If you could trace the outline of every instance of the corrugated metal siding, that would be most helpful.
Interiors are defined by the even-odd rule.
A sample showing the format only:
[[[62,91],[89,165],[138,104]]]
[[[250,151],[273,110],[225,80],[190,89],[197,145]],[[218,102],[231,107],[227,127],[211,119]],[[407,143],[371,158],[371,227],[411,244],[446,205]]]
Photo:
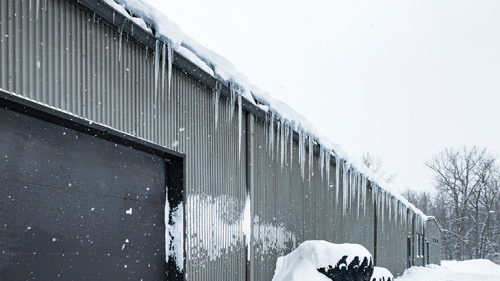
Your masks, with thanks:
[[[366,213],[362,203],[358,209],[358,190],[360,186],[354,185],[350,197],[351,202],[345,208],[351,211],[344,216],[343,209],[341,179],[339,180],[338,203],[336,199],[336,178],[335,165],[330,164],[329,183],[326,177],[326,166],[322,177],[319,155],[314,154],[311,174],[309,170],[309,151],[306,150],[304,179],[302,178],[298,144],[294,141],[293,148],[293,156],[290,160],[290,142],[287,143],[286,157],[282,168],[281,163],[281,151],[277,130],[275,131],[272,151],[270,151],[270,140],[269,125],[262,121],[257,121],[255,125],[255,172],[254,205],[255,211],[254,226],[255,232],[251,247],[256,259],[252,270],[256,280],[271,280],[275,271],[277,258],[290,252],[301,243],[307,240],[324,240],[335,243],[358,243],[364,245],[369,251],[373,253],[374,241],[373,232],[374,228],[373,207],[370,191],[366,193]]]
[[[408,215],[405,209],[403,213],[403,218],[399,212],[398,212],[396,220],[394,213],[396,211],[393,204],[389,217],[389,203],[386,202],[382,211],[380,212],[384,212],[383,219],[381,213],[377,216],[377,266],[385,267],[395,276],[401,276],[407,267],[407,237],[412,235],[412,231],[413,215]]]
[[[440,243],[442,243],[441,238],[441,232],[438,227],[437,223],[433,220],[428,220],[430,221],[427,221],[425,232],[426,238],[429,244],[429,263],[434,264],[440,265],[441,263],[441,258]]]
[[[0,57],[2,64],[0,75],[0,88],[23,96],[81,117],[185,154],[186,182],[185,206],[187,222],[187,251],[186,272],[189,280],[244,280],[246,261],[241,223],[246,193],[246,175],[245,132],[243,132],[241,157],[238,150],[238,117],[236,112],[229,120],[229,107],[222,98],[219,102],[219,126],[216,131],[213,118],[215,113],[210,90],[178,69],[173,70],[171,96],[167,94],[167,77],[159,77],[158,91],[155,90],[154,50],[149,50],[127,39],[127,34],[122,34],[71,4],[62,0],[18,1],[0,1]],[[246,117],[242,116],[242,125],[246,124]],[[210,220],[218,220],[217,224],[210,224]]]

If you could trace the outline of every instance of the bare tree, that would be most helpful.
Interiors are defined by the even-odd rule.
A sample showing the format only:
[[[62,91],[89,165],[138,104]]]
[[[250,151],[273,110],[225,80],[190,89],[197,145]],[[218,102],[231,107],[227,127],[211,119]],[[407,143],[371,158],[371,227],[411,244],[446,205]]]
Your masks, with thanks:
[[[386,169],[383,168],[384,161],[382,157],[380,155],[376,155],[372,156],[369,152],[365,151],[367,152],[363,152],[362,157],[361,159],[363,163],[381,179],[388,183],[392,183],[395,179],[399,173],[395,173],[389,174]]]
[[[430,160],[425,163],[434,173],[435,186],[443,206],[445,205],[443,225],[445,233],[445,250],[449,252],[448,257],[460,260],[474,258],[484,258],[487,252],[499,250],[487,248],[492,245],[491,241],[499,238],[490,232],[491,218],[498,200],[498,185],[499,175],[498,168],[495,164],[496,158],[484,148],[462,146],[457,149],[447,148],[436,154]]]

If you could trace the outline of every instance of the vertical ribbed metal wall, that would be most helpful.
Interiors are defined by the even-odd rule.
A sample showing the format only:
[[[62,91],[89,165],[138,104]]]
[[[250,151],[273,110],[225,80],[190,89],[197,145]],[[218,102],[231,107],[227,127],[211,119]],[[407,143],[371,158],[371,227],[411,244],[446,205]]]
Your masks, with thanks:
[[[297,142],[293,143],[293,152],[290,152],[290,143],[287,138],[286,160],[281,166],[281,142],[276,129],[272,142],[270,136],[269,125],[262,121],[257,121],[255,125],[255,166],[254,208],[252,250],[255,260],[252,270],[256,280],[271,280],[275,270],[277,258],[290,252],[301,243],[307,240],[324,240],[335,243],[355,243],[362,244],[372,253],[374,248],[373,233],[374,227],[373,206],[371,192],[366,191],[366,209],[364,208],[365,202],[358,195],[358,185],[353,185],[346,204],[346,214],[343,213],[343,195],[342,180],[339,178],[339,187],[336,186],[336,165],[330,164],[329,182],[326,176],[326,166],[322,175],[319,155],[314,154],[312,160],[312,171],[309,170],[309,151],[306,150],[304,178],[301,174],[301,165],[299,161],[299,148]]]
[[[245,132],[242,131],[242,150],[239,156],[238,143],[239,133],[237,112],[230,118],[229,107],[224,99],[219,100],[219,125],[216,131],[214,119],[215,112],[210,89],[175,68],[173,72],[170,98],[167,89],[167,68],[163,78],[161,65],[157,91],[155,85],[154,51],[127,40],[127,34],[120,34],[117,30],[101,22],[72,4],[63,0],[0,0],[0,88],[89,120],[89,122],[99,123],[134,136],[185,154],[186,182],[185,206],[187,238],[185,242],[187,251],[186,270],[188,280],[245,280],[246,259],[241,224],[246,195],[246,175]],[[242,116],[242,124],[246,125],[246,117]]]
[[[256,280],[271,280],[278,256],[288,253],[305,240],[320,239],[338,243],[360,243],[373,253],[374,247],[374,206],[371,192],[366,192],[366,202],[362,202],[357,194],[360,185],[354,185],[347,197],[347,205],[343,206],[344,191],[341,170],[337,187],[335,165],[331,164],[329,184],[324,170],[321,174],[318,154],[313,156],[313,170],[309,172],[309,151],[306,151],[304,179],[301,175],[298,144],[294,141],[291,153],[288,139],[285,160],[282,167],[278,131],[275,131],[273,148],[270,152],[269,123],[256,119],[253,147],[247,147],[245,130],[246,114],[242,116],[242,127],[239,133],[237,110],[231,115],[231,107],[224,98],[218,101],[218,127],[215,126],[215,111],[210,89],[195,79],[174,68],[169,95],[167,69],[156,72],[154,51],[127,39],[128,35],[104,23],[65,0],[0,0],[0,88],[111,128],[185,154],[186,270],[187,280],[244,280],[246,273],[245,247],[242,229],[246,192],[246,150],[254,150],[254,170],[253,207],[251,252],[253,260],[251,271]],[[387,267],[398,276],[406,266],[406,237],[411,234],[412,214],[403,226],[388,218],[389,210],[387,205],[383,211],[386,219],[377,223],[378,265]],[[242,149],[238,149],[240,132]]]
[[[400,213],[392,207],[391,212],[389,212],[389,203],[387,203],[378,211],[377,224],[377,266],[385,267],[395,276],[400,276],[407,267],[407,237],[411,235],[413,219],[413,213],[409,212],[405,209],[402,217]],[[396,219],[395,212],[398,214]]]
[[[438,226],[436,221],[433,219],[429,220],[428,220],[426,225],[425,234],[427,240],[429,244],[429,248],[430,256],[429,263],[433,264],[437,264],[440,265],[441,263],[440,246],[438,246],[442,243],[441,238],[441,232]]]

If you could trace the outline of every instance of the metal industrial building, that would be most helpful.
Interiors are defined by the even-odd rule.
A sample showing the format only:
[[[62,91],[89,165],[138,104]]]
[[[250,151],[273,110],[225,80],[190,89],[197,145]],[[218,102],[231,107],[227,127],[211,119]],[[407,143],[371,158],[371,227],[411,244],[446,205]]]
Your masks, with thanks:
[[[168,55],[168,41],[155,35],[155,30],[142,27],[102,0],[0,0],[0,280],[83,280],[272,280],[277,257],[289,253],[303,241],[320,239],[336,243],[360,243],[373,254],[375,265],[388,268],[396,277],[409,266],[440,262],[440,230],[435,220],[425,221],[419,211],[394,197],[335,154],[331,154],[305,133],[293,130],[276,112],[267,111],[257,97],[254,103],[242,97],[230,82],[218,79],[176,51]],[[165,235],[165,204],[167,200],[170,225],[176,210],[183,210],[183,259],[170,255],[166,264]],[[250,218],[245,220],[245,206],[250,206]]]

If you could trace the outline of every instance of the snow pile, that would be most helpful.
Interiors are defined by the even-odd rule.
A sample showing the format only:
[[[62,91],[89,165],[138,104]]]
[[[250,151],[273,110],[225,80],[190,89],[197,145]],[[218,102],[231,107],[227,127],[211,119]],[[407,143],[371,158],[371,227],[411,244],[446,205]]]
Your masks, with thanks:
[[[486,260],[473,260],[469,261],[453,262],[442,261],[443,266],[433,265],[429,265],[425,267],[412,267],[406,270],[403,276],[394,279],[397,281],[419,281],[423,280],[428,281],[473,281],[477,280],[486,281],[496,281],[500,280],[500,266],[496,265],[490,261]]]
[[[373,281],[394,281],[394,277],[391,272],[387,269],[382,267],[376,267],[378,266],[374,267],[374,271],[372,276],[370,280]]]
[[[360,258],[360,264],[365,257],[371,262],[372,257],[368,250],[362,246],[357,244],[335,244],[324,241],[305,241],[295,250],[286,256],[278,258],[273,281],[332,281],[327,277],[318,271],[319,268],[327,268],[330,266],[335,266],[345,256],[347,256],[346,263],[348,265],[353,261],[356,256]]]
[[[442,266],[456,272],[463,273],[478,273],[491,274],[500,276],[500,266],[494,263],[489,260],[483,259],[475,259],[477,260],[457,261],[442,261]]]

